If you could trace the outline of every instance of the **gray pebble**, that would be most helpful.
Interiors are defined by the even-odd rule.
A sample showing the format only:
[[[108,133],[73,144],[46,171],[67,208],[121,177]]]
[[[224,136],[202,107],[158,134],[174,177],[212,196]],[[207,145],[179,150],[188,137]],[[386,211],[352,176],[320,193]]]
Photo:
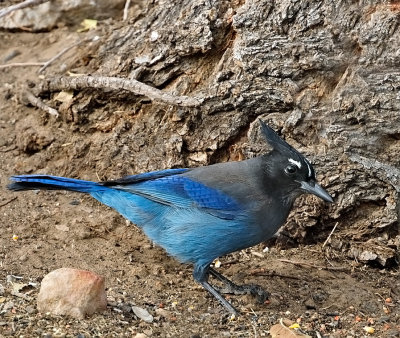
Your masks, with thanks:
[[[137,317],[138,317],[144,321],[148,323],[152,323],[153,321],[153,316],[146,310],[137,306],[132,306],[132,310]]]

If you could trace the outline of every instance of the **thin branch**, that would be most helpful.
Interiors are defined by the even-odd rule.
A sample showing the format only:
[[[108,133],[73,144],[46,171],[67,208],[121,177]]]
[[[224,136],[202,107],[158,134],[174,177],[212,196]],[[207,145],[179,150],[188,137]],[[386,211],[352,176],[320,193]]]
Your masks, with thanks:
[[[23,98],[27,100],[30,104],[56,117],[60,116],[59,115],[58,111],[56,109],[52,108],[47,105],[39,98],[33,95],[32,93],[27,90],[23,93]]]
[[[3,207],[7,205],[17,199],[17,197],[15,197],[11,199],[10,200],[5,202],[1,204],[0,203],[0,207]]]
[[[10,6],[2,9],[1,11],[0,9],[0,18],[16,10],[25,8],[27,7],[36,6],[49,1],[50,0],[28,0],[24,1],[15,5]]]
[[[42,72],[48,67],[56,60],[62,56],[64,54],[73,48],[83,43],[94,39],[92,38],[88,38],[86,39],[80,40],[69,46],[65,48],[46,62],[39,62],[17,63],[12,63],[1,65],[0,64],[0,69],[3,69],[17,67],[42,66],[38,71],[38,74]]]
[[[333,228],[331,232],[325,241],[322,246],[322,248],[324,248],[326,244],[327,244],[336,228],[338,224],[338,221]]]
[[[5,149],[1,149],[0,152],[5,153],[10,152],[8,151],[12,151],[18,148],[17,147],[16,145],[12,145],[11,147]]]
[[[47,61],[43,63],[43,66],[38,70],[38,74],[42,72],[48,67],[56,60],[62,56],[64,54],[73,48],[81,44],[90,40],[92,40],[92,38],[88,39],[85,39],[78,41],[71,45],[65,48],[57,54]]]
[[[10,68],[15,67],[23,67],[38,66],[42,66],[46,64],[43,62],[29,62],[27,63],[12,63],[1,65],[0,64],[0,69]]]
[[[229,265],[238,263],[240,261],[237,259],[233,259],[228,261],[222,262],[221,261],[221,265]]]
[[[130,2],[130,0],[126,0],[124,8],[123,17],[123,21],[126,21],[128,17],[129,9],[131,0]]]
[[[145,96],[153,100],[177,106],[192,107],[197,107],[203,102],[203,98],[199,98],[184,96],[176,96],[172,94],[164,92],[158,89],[145,84],[136,80],[123,78],[99,76],[84,76],[68,77],[56,77],[43,81],[40,89],[44,91],[71,90],[77,90],[91,88],[121,90],[126,90],[136,94]]]

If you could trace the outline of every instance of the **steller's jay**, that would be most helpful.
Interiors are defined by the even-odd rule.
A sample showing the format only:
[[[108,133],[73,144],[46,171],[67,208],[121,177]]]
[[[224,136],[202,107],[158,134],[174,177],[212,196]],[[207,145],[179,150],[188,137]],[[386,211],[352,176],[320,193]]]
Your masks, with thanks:
[[[220,256],[255,245],[271,238],[284,223],[296,198],[303,193],[313,194],[328,202],[333,202],[332,198],[316,181],[314,169],[308,160],[278,136],[269,126],[260,120],[262,132],[272,149],[269,153],[245,161],[221,163],[195,168],[170,169],[140,174],[104,182],[94,182],[61,177],[42,175],[23,175],[10,177],[13,182],[7,187],[12,190],[49,189],[76,191],[89,194],[99,201],[113,208],[140,227],[149,238],[181,262],[190,263],[194,266],[193,277],[223,305],[230,313],[237,314],[235,308],[208,281],[210,274],[225,284],[230,292],[239,293],[249,292],[264,301],[269,294],[256,285],[238,286],[209,266],[214,259]]]

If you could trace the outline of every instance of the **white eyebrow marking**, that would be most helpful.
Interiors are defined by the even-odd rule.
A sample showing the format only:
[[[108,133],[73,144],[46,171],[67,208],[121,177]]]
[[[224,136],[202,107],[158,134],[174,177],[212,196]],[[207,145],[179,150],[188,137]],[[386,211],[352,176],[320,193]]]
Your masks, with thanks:
[[[295,160],[291,158],[289,158],[288,161],[293,164],[295,164],[300,170],[301,168],[301,164],[300,162]]]
[[[312,173],[309,160],[307,159],[305,159],[305,163],[307,164],[308,170],[308,174],[311,179]]]

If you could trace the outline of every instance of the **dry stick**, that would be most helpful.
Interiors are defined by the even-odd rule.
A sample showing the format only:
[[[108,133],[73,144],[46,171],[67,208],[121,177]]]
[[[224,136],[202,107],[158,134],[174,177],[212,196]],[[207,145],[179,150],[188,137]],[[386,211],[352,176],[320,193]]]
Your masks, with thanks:
[[[4,153],[17,149],[17,147],[18,146],[14,145],[10,147],[5,149],[1,149],[0,152]]]
[[[2,207],[7,205],[17,199],[17,197],[15,197],[6,202],[2,204],[0,204],[0,207]]]
[[[228,261],[222,262],[221,261],[221,265],[229,265],[238,263],[240,261],[237,259],[233,259]]]
[[[105,88],[117,90],[126,90],[134,93],[138,95],[142,95],[154,100],[173,105],[188,107],[198,107],[204,100],[200,98],[194,98],[186,96],[177,96],[167,93],[138,81],[137,80],[113,77],[97,76],[77,76],[75,77],[55,77],[43,82],[41,89],[43,91],[71,90],[69,89],[78,90],[88,88],[94,88],[105,89]]]
[[[16,10],[25,8],[27,7],[39,5],[45,2],[47,2],[50,0],[27,0],[23,2],[18,4],[7,7],[1,10],[0,11],[0,18]]]
[[[19,67],[36,66],[42,66],[46,64],[43,62],[30,62],[28,63],[12,63],[1,65],[0,64],[0,69],[2,69],[14,67]]]
[[[58,111],[56,109],[52,108],[47,105],[39,98],[35,96],[30,92],[27,89],[23,94],[25,99],[31,104],[36,107],[56,117],[60,116],[59,115]]]
[[[333,228],[331,232],[323,244],[322,248],[324,248],[326,244],[327,244],[336,228],[338,224],[338,221]]]
[[[71,49],[79,45],[92,39],[91,38],[89,39],[85,39],[78,41],[70,46],[65,48],[53,57],[44,63],[43,62],[43,66],[38,70],[38,74],[42,72],[48,67],[56,60]]]
[[[92,38],[87,38],[89,39],[84,39],[77,42],[68,47],[65,48],[53,57],[47,61],[45,62],[38,62],[18,63],[12,63],[8,64],[0,65],[0,69],[10,68],[15,67],[39,66],[43,66],[38,70],[38,74],[42,72],[48,67],[56,60],[71,49],[85,42],[92,40]]]
[[[341,271],[345,271],[348,269],[341,267],[334,267],[320,266],[312,264],[305,262],[294,261],[283,259],[277,259],[277,260],[285,263],[289,263],[294,265],[305,266],[314,268],[318,269],[331,270]]]
[[[123,13],[123,21],[126,21],[128,17],[128,14],[131,0],[130,2],[130,0],[126,0]]]

